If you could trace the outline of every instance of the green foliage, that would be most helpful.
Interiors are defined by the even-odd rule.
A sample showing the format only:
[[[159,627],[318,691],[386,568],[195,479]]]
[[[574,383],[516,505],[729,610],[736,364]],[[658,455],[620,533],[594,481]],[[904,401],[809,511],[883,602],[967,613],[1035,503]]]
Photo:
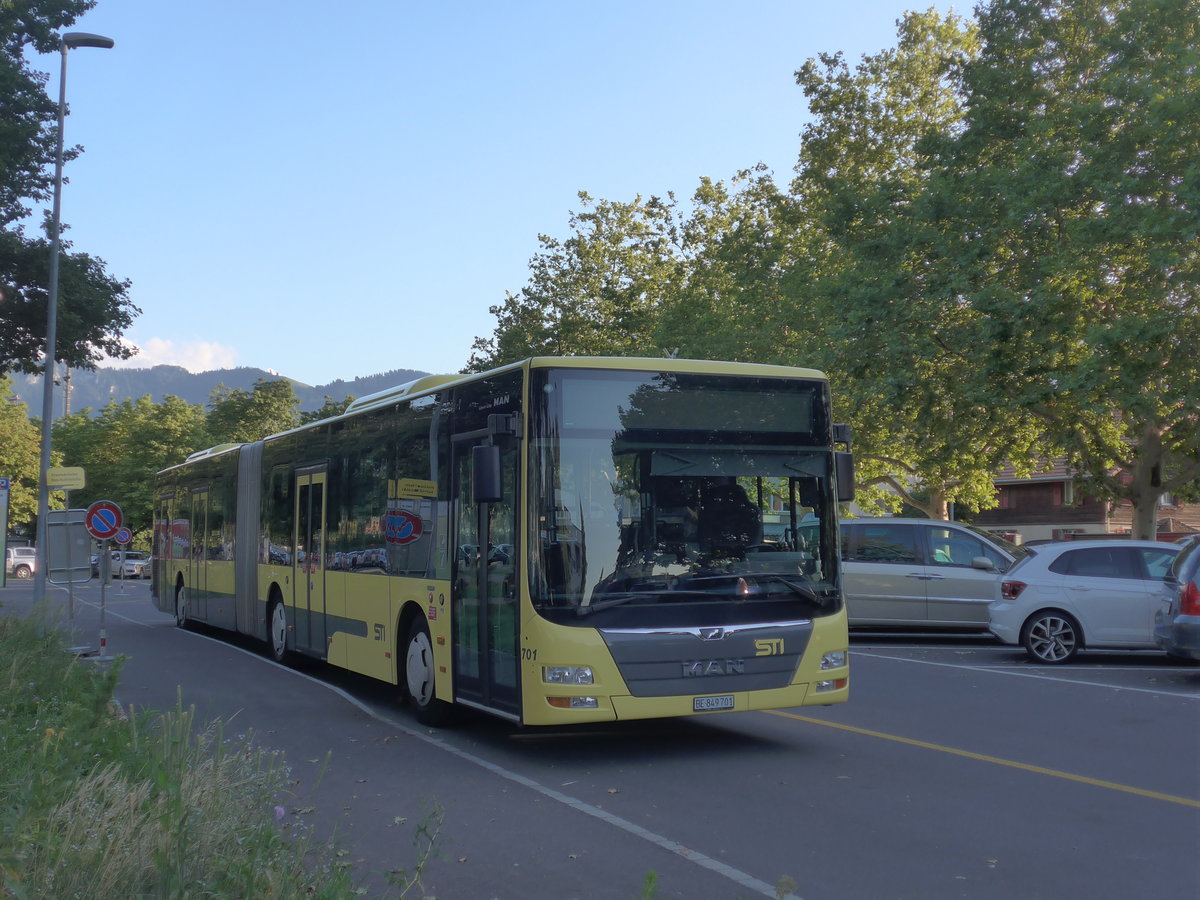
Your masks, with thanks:
[[[259,379],[250,391],[218,387],[212,392],[206,424],[214,444],[251,442],[272,434],[288,430],[299,424],[298,401],[292,384],[285,380]]]
[[[88,410],[58,420],[54,425],[53,446],[61,453],[64,465],[84,467],[86,474],[86,489],[71,492],[72,507],[83,508],[98,499],[112,500],[121,506],[127,526],[134,532],[137,547],[148,546],[152,522],[154,474],[160,470],[183,461],[187,455],[214,443],[208,434],[204,409],[169,395],[158,405],[145,396],[136,400],[109,403],[98,417],[91,417]]]
[[[30,372],[40,370],[39,356],[44,356],[47,316],[50,255],[50,240],[28,238],[22,224],[36,205],[52,197],[58,106],[46,93],[47,75],[32,68],[26,56],[58,52],[59,32],[95,5],[94,0],[24,0],[0,4],[0,123],[0,373],[15,370]],[[140,312],[127,298],[129,283],[107,275],[103,261],[82,253],[69,253],[69,244],[63,244],[60,255],[60,297],[70,300],[61,304],[56,344],[56,357],[76,367],[91,368],[104,354],[125,359],[133,352],[121,342],[121,336]],[[77,146],[63,151],[67,162],[79,154]]]
[[[339,401],[328,395],[325,395],[323,405],[315,411],[300,411],[298,424],[302,425],[341,415],[356,398],[351,395],[345,395],[344,399]]]
[[[827,366],[846,417],[854,425],[861,487],[887,487],[886,492],[866,495],[893,507],[897,498],[937,518],[945,518],[951,501],[983,508],[994,505],[992,475],[1008,459],[1026,459],[1042,434],[1026,412],[1009,404],[992,384],[967,392],[976,367],[972,330],[977,314],[953,302],[939,303],[945,274],[931,263],[931,237],[920,215],[929,183],[927,144],[962,128],[964,96],[955,72],[980,52],[976,29],[955,15],[908,13],[900,22],[897,47],[867,57],[852,71],[838,54],[809,61],[796,75],[815,117],[806,130],[793,192],[821,230],[817,254],[799,260],[790,277],[797,293],[805,291],[819,314],[805,319],[829,349]]]
[[[1135,504],[1135,534],[1151,537],[1158,494],[1192,487],[1200,476],[1200,372],[1195,349],[1200,333],[1200,183],[1196,175],[1200,129],[1194,101],[1200,90],[1200,4],[1195,0],[997,0],[980,12],[981,55],[960,68],[968,100],[964,128],[937,141],[923,224],[938,235],[933,247],[942,281],[929,294],[938,309],[964,309],[970,321],[964,333],[976,368],[962,390],[978,395],[986,389],[1039,418],[1064,447],[1072,464],[1092,477],[1093,488]]]
[[[578,195],[584,210],[569,217],[571,236],[563,242],[545,235],[538,236],[542,249],[531,261],[529,281],[519,294],[508,294],[504,304],[490,308],[498,323],[492,337],[476,339],[467,371],[480,371],[535,355],[661,355],[652,338],[654,323],[664,297],[669,297],[679,277],[677,214],[674,198],[635,198],[634,202],[595,201],[584,191]]]
[[[110,702],[122,661],[105,670],[76,662],[66,649],[61,635],[39,619],[0,618],[0,656],[5,662],[5,677],[0,680],[0,889],[4,896],[109,897],[121,896],[346,897],[354,893],[346,869],[338,863],[334,849],[314,842],[310,829],[280,819],[288,793],[288,769],[281,756],[258,747],[252,735],[227,740],[220,723],[197,729],[193,712],[180,704],[163,715],[143,714],[129,718]]]
[[[9,527],[15,530],[23,530],[32,533],[37,511],[38,499],[41,436],[38,426],[29,419],[26,404],[9,401],[11,383],[6,377],[0,376],[0,473],[11,479],[9,498]]]

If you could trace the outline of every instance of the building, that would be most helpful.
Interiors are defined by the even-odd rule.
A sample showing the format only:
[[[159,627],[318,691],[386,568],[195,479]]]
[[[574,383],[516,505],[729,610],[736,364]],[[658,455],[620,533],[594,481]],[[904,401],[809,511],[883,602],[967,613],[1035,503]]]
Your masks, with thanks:
[[[1061,461],[1057,461],[1049,470],[1021,478],[1010,468],[1003,470],[995,479],[999,506],[976,514],[972,524],[1020,541],[1076,539],[1127,536],[1131,534],[1133,522],[1133,506],[1125,501],[1112,501],[1090,496]],[[1171,496],[1160,498],[1158,533],[1159,540],[1174,540],[1185,535],[1200,532],[1200,504],[1180,504]]]

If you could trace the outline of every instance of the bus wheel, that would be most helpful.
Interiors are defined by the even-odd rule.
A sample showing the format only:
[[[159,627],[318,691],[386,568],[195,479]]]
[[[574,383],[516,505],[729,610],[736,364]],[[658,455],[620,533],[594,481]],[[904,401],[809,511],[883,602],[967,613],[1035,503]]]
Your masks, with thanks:
[[[404,655],[407,697],[414,709],[417,720],[423,724],[432,725],[443,724],[449,717],[450,705],[436,697],[434,655],[428,627],[423,617],[418,616],[410,627]]]
[[[176,587],[175,598],[175,620],[177,627],[186,629],[188,625],[187,598],[187,590],[182,584]]]
[[[272,602],[268,620],[270,653],[273,660],[279,663],[285,663],[288,655],[287,640],[287,623],[285,609],[281,599],[276,597]]]

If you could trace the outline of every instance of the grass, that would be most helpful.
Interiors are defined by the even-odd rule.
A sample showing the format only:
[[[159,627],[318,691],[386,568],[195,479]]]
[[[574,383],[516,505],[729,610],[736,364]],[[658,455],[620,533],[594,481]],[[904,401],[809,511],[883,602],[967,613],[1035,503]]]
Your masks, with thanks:
[[[128,717],[111,702],[121,662],[102,668],[74,659],[62,634],[35,617],[0,619],[0,896],[73,898],[168,897],[344,898],[359,894],[335,847],[315,841],[310,830],[286,815],[288,769],[282,756],[257,746],[251,734],[230,739],[219,722],[200,727],[181,702],[165,713]],[[408,882],[419,887],[419,864]]]

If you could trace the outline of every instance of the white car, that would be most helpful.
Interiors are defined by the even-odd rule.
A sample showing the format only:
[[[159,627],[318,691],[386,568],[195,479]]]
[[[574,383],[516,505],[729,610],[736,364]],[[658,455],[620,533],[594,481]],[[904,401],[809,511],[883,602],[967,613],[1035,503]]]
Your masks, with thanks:
[[[994,600],[989,607],[989,630],[1005,644],[1022,644],[1031,658],[1040,663],[1058,664],[1069,661],[1083,648],[1157,649],[1153,621],[1160,604],[1160,586],[1181,546],[1164,542],[1111,539],[1067,542],[1038,546],[997,581]]]

